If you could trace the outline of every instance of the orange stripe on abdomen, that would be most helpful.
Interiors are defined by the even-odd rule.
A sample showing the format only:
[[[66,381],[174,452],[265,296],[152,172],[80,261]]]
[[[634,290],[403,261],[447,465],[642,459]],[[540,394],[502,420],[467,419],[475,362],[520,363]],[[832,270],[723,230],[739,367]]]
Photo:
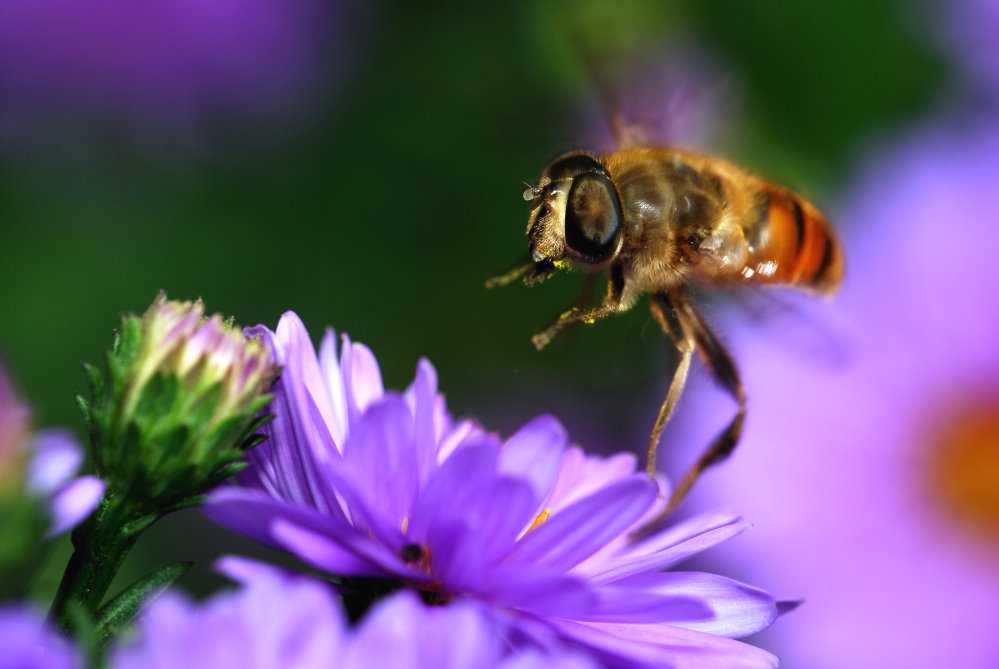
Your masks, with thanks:
[[[826,218],[807,201],[778,186],[766,184],[762,190],[766,196],[766,213],[757,224],[760,228],[747,236],[753,239],[743,277],[751,283],[784,285],[802,288],[823,294],[831,293],[837,288],[841,280],[843,268],[842,250],[831,226]]]

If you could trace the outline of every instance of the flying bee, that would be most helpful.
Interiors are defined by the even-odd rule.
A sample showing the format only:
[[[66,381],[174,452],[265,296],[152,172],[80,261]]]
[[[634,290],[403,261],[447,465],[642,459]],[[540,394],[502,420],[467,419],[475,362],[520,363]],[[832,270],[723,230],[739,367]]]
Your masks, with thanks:
[[[529,186],[524,196],[531,206],[527,230],[530,255],[510,271],[487,282],[488,287],[504,285],[523,275],[529,285],[540,283],[564,267],[582,269],[594,275],[607,272],[607,293],[596,306],[581,306],[584,296],[531,339],[540,351],[560,332],[573,323],[590,323],[631,308],[642,294],[649,294],[651,313],[680,354],[678,364],[651,432],[647,454],[647,472],[656,475],[656,445],[683,389],[694,353],[738,404],[736,415],[689,469],[673,491],[660,519],[676,506],[704,470],[729,456],[740,438],[746,413],[746,397],[736,364],[697,310],[687,290],[689,284],[712,288],[738,285],[794,287],[818,295],[830,295],[841,283],[844,262],[841,247],[827,219],[805,199],[783,187],[758,178],[722,159],[666,148],[632,147],[601,155],[579,150],[563,154],[546,167],[537,186]]]

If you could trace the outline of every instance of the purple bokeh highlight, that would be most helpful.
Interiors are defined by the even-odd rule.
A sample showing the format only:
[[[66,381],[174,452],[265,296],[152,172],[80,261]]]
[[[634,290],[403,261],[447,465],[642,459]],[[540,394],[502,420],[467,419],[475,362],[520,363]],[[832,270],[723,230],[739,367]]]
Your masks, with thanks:
[[[567,669],[586,669],[597,666],[582,656],[556,650],[549,653],[517,654],[503,645],[494,620],[485,617],[473,606],[429,607],[412,592],[404,591],[382,600],[355,625],[349,624],[334,590],[327,582],[286,572],[269,566],[231,557],[220,561],[220,570],[241,583],[239,589],[218,594],[206,602],[196,603],[173,591],[159,598],[140,616],[136,640],[112,650],[110,665],[115,669],[172,669],[176,667],[210,667],[224,669],[339,667],[343,669],[365,669],[369,667],[439,667],[443,669],[563,667]]]
[[[218,130],[262,131],[283,125],[303,116],[327,87],[336,32],[336,3],[319,0],[158,0],[6,0],[0,4],[0,138],[13,143],[46,139],[37,135],[49,133],[58,137],[79,127],[131,132],[195,144]]]
[[[46,537],[55,536],[71,529],[89,515],[99,502],[105,488],[104,482],[93,476],[75,476],[84,461],[83,449],[68,431],[54,428],[30,433],[30,408],[20,400],[4,367],[0,363],[0,485],[0,494],[9,488],[42,499],[51,521]]]
[[[0,610],[0,669],[81,669],[85,666],[80,652],[45,621],[43,615],[29,606],[5,604]]]

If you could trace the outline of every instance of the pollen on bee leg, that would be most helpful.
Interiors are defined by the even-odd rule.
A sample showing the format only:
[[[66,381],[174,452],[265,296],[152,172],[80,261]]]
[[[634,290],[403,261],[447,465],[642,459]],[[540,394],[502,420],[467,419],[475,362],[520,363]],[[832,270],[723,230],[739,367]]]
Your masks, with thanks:
[[[550,515],[550,509],[546,508],[539,514],[527,530],[526,529],[525,535],[529,533],[538,527],[546,521]]]

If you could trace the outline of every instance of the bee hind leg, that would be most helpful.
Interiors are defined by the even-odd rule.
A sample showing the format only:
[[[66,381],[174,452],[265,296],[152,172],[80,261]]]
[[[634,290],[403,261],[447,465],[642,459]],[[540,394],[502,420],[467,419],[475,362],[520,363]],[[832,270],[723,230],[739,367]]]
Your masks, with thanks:
[[[691,302],[678,295],[653,295],[651,302],[653,313],[669,337],[673,340],[681,354],[681,360],[654,427],[650,441],[647,470],[650,476],[655,476],[655,453],[661,433],[682,390],[690,360],[695,349],[716,379],[738,404],[737,412],[728,425],[711,443],[684,475],[672,491],[665,508],[637,532],[637,536],[644,535],[673,511],[690,490],[703,471],[727,459],[734,450],[742,434],[746,410],[746,397],[739,373],[732,359]]]
[[[646,470],[650,477],[655,477],[657,472],[656,459],[658,445],[661,435],[673,412],[685,385],[695,347],[695,343],[692,334],[685,330],[673,297],[663,294],[650,295],[650,310],[666,335],[673,343],[680,355],[679,361],[672,380],[651,432],[646,459]]]

